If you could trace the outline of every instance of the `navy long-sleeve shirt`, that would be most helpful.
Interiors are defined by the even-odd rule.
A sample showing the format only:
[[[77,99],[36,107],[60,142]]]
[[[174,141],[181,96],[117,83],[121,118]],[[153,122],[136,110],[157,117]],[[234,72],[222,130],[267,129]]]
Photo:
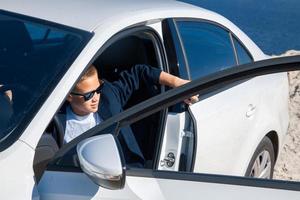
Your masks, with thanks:
[[[158,84],[161,71],[160,69],[151,67],[147,65],[137,65],[132,67],[130,71],[123,71],[120,75],[120,79],[111,83],[106,81],[104,83],[99,106],[98,112],[103,120],[107,119],[112,116],[123,111],[123,107],[124,107],[134,91],[138,90],[141,86],[142,82],[147,85]],[[130,162],[135,159],[128,158],[129,154],[134,152],[135,156],[138,156],[143,162],[144,158],[130,127],[130,126],[121,128],[121,132],[122,138],[119,139],[124,140],[130,152],[124,152],[125,154],[126,161]]]

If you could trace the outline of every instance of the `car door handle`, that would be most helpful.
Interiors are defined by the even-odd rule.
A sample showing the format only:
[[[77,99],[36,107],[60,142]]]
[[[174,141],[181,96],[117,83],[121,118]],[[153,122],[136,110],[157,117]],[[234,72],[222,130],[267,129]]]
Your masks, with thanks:
[[[247,119],[248,118],[252,116],[254,115],[252,114],[254,114],[256,110],[256,106],[252,105],[254,104],[249,104],[248,107],[246,114]]]

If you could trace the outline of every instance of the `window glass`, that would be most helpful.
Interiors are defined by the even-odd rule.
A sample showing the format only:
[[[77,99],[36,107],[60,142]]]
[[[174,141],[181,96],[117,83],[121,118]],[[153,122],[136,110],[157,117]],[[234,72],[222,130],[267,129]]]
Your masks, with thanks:
[[[59,31],[52,30],[49,34],[48,37],[50,39],[61,39],[65,37],[65,34]]]
[[[188,21],[178,21],[177,24],[178,28],[185,50],[188,62],[190,69],[192,80],[227,68],[236,65],[236,62],[234,52],[230,38],[228,32],[221,28],[212,24],[202,22]]]
[[[32,40],[40,40],[44,39],[45,36],[47,32],[47,28],[45,27],[35,25],[27,23],[24,24],[28,32],[29,33]]]
[[[25,17],[10,16],[0,13],[0,108],[0,141],[8,139],[12,133],[20,134],[23,131],[15,129],[25,127],[46,97],[50,91],[50,86],[52,89],[64,73],[86,43],[88,37],[90,37],[89,33],[54,24]],[[41,40],[45,35],[48,30],[55,30],[59,36],[66,39],[55,43],[45,40],[41,43],[37,43],[36,40]],[[11,138],[17,138],[16,136]]]
[[[242,64],[244,64],[252,62],[252,59],[249,54],[246,50],[236,38],[233,38],[235,47],[236,49],[237,54],[240,66]]]
[[[39,41],[52,40],[56,39],[56,40],[60,39],[61,40],[65,38],[66,34],[62,32],[61,31],[61,30],[50,29],[49,27],[45,26],[40,26],[36,24],[24,23],[26,24],[24,24],[30,36],[33,41]]]

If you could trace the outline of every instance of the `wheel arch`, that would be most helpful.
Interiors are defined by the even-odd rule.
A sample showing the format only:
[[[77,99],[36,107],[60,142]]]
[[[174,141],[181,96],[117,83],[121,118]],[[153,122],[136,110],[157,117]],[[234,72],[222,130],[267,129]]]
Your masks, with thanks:
[[[266,137],[268,137],[272,142],[274,150],[275,156],[275,162],[277,161],[279,150],[279,138],[277,132],[273,130],[274,131],[269,131],[271,132],[267,133]]]

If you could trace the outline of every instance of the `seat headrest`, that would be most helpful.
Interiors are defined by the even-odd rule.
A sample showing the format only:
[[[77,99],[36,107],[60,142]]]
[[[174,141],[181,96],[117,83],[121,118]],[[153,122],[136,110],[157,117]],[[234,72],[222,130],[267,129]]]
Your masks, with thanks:
[[[122,71],[128,69],[137,64],[148,64],[147,54],[143,40],[135,36],[128,36],[130,37],[123,38],[113,44],[107,48],[95,62],[95,64],[98,68],[100,72],[100,77],[110,80],[117,78],[116,76]]]

